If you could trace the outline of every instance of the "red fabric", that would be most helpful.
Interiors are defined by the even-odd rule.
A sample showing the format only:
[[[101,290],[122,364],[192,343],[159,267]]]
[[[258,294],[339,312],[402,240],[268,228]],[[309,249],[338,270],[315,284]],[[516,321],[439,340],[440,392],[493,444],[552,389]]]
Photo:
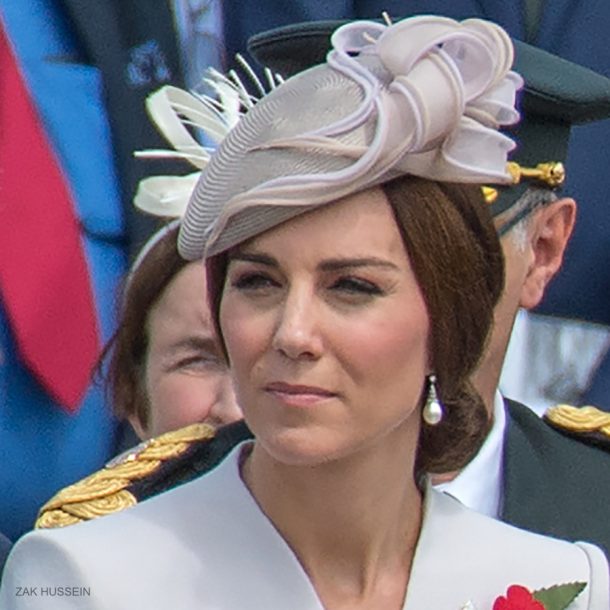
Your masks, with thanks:
[[[89,273],[81,243],[79,226],[68,187],[30,96],[3,27],[0,22],[0,295],[11,324],[21,359],[55,401],[71,412],[77,410],[89,382],[91,370],[99,351],[99,336]]]
[[[533,595],[527,588],[517,585],[513,585],[508,588],[506,597],[499,597],[494,603],[493,610],[545,610],[544,604],[534,599]]]

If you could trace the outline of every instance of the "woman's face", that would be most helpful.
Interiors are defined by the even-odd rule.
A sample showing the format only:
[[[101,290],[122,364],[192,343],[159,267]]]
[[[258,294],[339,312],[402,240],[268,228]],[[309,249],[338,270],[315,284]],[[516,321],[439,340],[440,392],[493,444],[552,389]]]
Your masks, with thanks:
[[[197,422],[220,424],[240,419],[241,414],[236,402],[227,366],[224,362],[207,305],[205,273],[201,263],[189,263],[173,278],[151,310],[147,321],[148,347],[145,363],[145,390],[149,405],[149,424],[144,430],[138,422],[132,422],[140,437],[150,437]]]
[[[277,460],[294,464],[313,464],[344,457],[387,440],[389,433],[415,445],[419,429],[419,401],[428,367],[428,314],[388,202],[380,189],[372,189],[294,219],[245,243],[231,254],[221,305],[220,322],[232,365],[238,401],[261,446]]]

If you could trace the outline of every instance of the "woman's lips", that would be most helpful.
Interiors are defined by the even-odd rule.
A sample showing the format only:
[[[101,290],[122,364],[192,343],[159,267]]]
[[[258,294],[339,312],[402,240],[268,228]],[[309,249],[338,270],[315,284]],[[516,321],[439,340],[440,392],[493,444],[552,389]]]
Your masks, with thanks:
[[[337,394],[326,389],[315,386],[296,384],[290,384],[283,382],[274,382],[265,386],[265,391],[283,402],[283,403],[294,406],[310,406],[336,396]]]

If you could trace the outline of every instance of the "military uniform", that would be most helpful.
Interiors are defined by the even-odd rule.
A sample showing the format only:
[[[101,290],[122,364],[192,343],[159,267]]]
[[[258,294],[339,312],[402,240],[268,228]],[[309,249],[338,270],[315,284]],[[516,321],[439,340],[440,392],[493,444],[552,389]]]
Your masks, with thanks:
[[[610,555],[610,525],[608,521],[608,508],[610,501],[610,415],[597,410],[585,411],[577,408],[573,424],[562,418],[552,408],[542,420],[524,405],[506,400],[508,419],[504,442],[503,485],[503,500],[502,519],[525,529],[569,540],[592,540]]]

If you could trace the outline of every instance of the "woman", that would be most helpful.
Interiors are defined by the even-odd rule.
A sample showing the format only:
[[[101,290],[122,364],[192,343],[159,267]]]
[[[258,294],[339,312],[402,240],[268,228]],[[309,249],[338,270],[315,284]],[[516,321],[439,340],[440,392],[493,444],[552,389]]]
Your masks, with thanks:
[[[206,281],[199,262],[187,262],[177,253],[176,242],[180,223],[175,220],[152,236],[134,263],[124,290],[117,331],[105,349],[102,359],[109,358],[108,368],[104,372],[113,409],[119,417],[127,419],[142,440],[198,422],[220,425],[242,418],[236,403],[228,369],[208,310]]]
[[[5,602],[21,580],[50,582],[30,559],[61,565],[54,579],[92,588],[78,599],[79,608],[337,609],[373,608],[418,610],[503,607],[500,597],[515,583],[534,590],[577,581],[576,589],[562,587],[571,609],[608,608],[608,565],[600,550],[586,543],[572,544],[524,532],[472,512],[427,485],[427,474],[459,468],[476,450],[487,428],[484,406],[468,381],[484,347],[503,279],[500,248],[479,187],[454,182],[510,184],[504,163],[512,143],[496,129],[516,119],[513,97],[521,79],[509,71],[513,47],[503,31],[489,23],[420,17],[386,27],[359,22],[337,30],[327,63],[294,77],[257,104],[230,133],[199,182],[181,229],[179,248],[189,260],[206,256],[212,314],[231,365],[238,399],[256,441],[240,444],[212,473],[114,517],[56,532],[34,534],[21,541],[11,557],[1,598]],[[123,536],[121,552],[103,545],[112,534]]]
[[[218,143],[239,119],[240,102],[248,102],[239,91],[226,88],[224,75],[214,72],[208,78],[209,87],[223,103],[204,95],[195,95],[168,85],[147,98],[147,110],[154,124],[173,149],[166,151],[153,150],[137,151],[136,156],[155,158],[160,155],[183,160],[195,171],[185,176],[153,176],[141,180],[133,204],[144,213],[164,219],[175,218],[154,234],[143,247],[133,264],[124,289],[117,331],[102,353],[99,369],[106,378],[108,391],[115,412],[119,417],[128,419],[141,439],[151,438],[196,422],[224,424],[241,419],[241,413],[236,404],[228,370],[208,309],[206,280],[199,261],[190,263],[178,255],[176,244],[180,221],[201,171],[210,161],[210,149],[203,147],[182,123],[173,116],[173,106],[178,105],[184,114],[205,123],[203,129],[206,141]],[[110,362],[106,371],[102,365],[108,357]]]

